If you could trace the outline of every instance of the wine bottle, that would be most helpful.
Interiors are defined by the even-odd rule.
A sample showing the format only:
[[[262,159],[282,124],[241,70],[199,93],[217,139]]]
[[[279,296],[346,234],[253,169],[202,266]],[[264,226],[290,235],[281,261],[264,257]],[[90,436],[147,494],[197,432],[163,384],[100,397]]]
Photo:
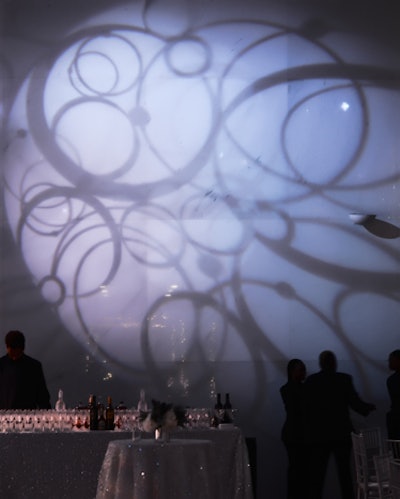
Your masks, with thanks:
[[[232,410],[232,405],[230,399],[230,394],[226,392],[225,397],[224,409]]]
[[[215,405],[215,409],[218,410],[222,410],[223,408],[223,406],[221,400],[221,394],[219,393],[217,393],[217,400]]]
[[[98,428],[98,413],[96,401],[96,396],[92,394],[89,397],[89,402],[88,406],[89,410],[89,426],[90,430],[97,430]]]
[[[214,412],[212,420],[212,426],[217,427],[218,427],[219,423],[222,422],[223,412],[223,406],[221,400],[221,393],[217,393],[217,399],[214,408]]]
[[[105,415],[106,423],[106,430],[114,430],[114,408],[112,403],[112,399],[109,395],[107,399],[106,416]]]
[[[232,405],[230,399],[230,394],[226,392],[225,397],[225,402],[223,408],[224,412],[223,417],[223,423],[231,423],[233,422]]]
[[[98,412],[98,416],[97,429],[100,430],[106,430],[106,420],[104,414],[104,405],[102,404],[98,404],[97,408]]]

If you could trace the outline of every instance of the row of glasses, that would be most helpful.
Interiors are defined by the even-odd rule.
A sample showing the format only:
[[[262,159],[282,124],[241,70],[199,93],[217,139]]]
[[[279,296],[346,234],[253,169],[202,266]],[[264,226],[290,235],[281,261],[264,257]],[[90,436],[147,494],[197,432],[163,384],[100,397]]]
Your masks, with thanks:
[[[54,432],[89,431],[89,411],[85,409],[68,409],[63,411],[47,410],[27,410],[23,411],[17,410],[0,410],[0,433],[23,432]],[[133,409],[128,409],[126,410],[115,410],[115,431],[134,432],[142,432],[139,410]],[[188,408],[186,411],[186,427],[195,429],[206,428],[210,427],[213,410],[205,408]]]
[[[62,411],[48,410],[19,410],[15,411],[11,410],[0,410],[0,433],[23,432],[52,432],[89,431],[89,411],[85,409],[71,409]],[[133,431],[139,424],[139,412],[136,410],[124,410],[120,411],[116,410],[114,419],[115,423],[115,430],[129,432]]]
[[[22,411],[0,410],[0,433],[9,433],[32,432],[36,433],[43,432],[64,432],[85,429],[85,425],[88,420],[88,415],[79,411],[80,415],[74,410],[59,411],[49,410],[28,410]]]
[[[186,427],[196,429],[199,428],[209,428],[211,421],[211,413],[210,409],[204,408],[190,408],[186,410],[186,421],[187,419]]]
[[[125,410],[115,410],[114,415],[114,431],[121,431],[127,432],[132,431],[136,423],[138,412],[139,411],[133,410],[123,409]]]

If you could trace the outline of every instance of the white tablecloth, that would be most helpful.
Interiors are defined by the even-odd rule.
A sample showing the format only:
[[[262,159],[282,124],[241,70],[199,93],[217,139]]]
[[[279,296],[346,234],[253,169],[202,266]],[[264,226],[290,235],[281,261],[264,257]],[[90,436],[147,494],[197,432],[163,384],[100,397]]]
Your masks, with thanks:
[[[196,438],[211,440],[215,446],[215,453],[216,467],[219,481],[223,484],[222,499],[253,499],[253,492],[250,465],[247,448],[244,436],[241,430],[236,427],[228,429],[203,428],[199,429],[179,429],[173,434],[178,438]]]
[[[4,433],[0,434],[0,499],[94,499],[100,470],[109,442],[113,440],[131,438],[131,432],[101,431],[103,432],[75,432]],[[219,429],[179,429],[172,437],[181,438],[211,440],[215,446],[216,468],[220,483],[224,484],[224,499],[253,499],[250,470],[245,439],[239,429],[220,430]],[[145,437],[152,439],[154,435],[145,435]]]
[[[246,444],[240,429],[234,428],[228,430],[210,429],[184,429],[175,431],[172,435],[172,439],[198,440],[199,439],[212,441],[214,448],[213,455],[207,466],[208,471],[212,461],[218,486],[218,492],[214,489],[214,495],[197,495],[196,488],[190,494],[184,495],[185,499],[189,498],[194,499],[253,499],[253,495],[250,468]],[[98,499],[126,497],[137,499],[148,498],[154,499],[160,497],[172,498],[176,496],[155,496],[130,495],[126,496],[112,495],[117,490],[110,487],[109,494],[105,495],[105,485],[112,484],[111,476],[115,476],[115,470],[106,478],[111,466],[111,460],[115,466],[116,448],[111,451],[113,458],[109,460],[110,455],[106,456],[99,482]],[[129,469],[132,464],[128,458],[127,462],[119,462],[118,467],[121,472],[125,466]],[[145,434],[146,441],[150,436]],[[110,443],[110,447],[114,447],[114,443]],[[178,468],[180,464],[174,463]],[[174,467],[171,472],[175,474]],[[167,447],[172,442],[165,444]],[[183,470],[179,470],[179,476]]]
[[[216,479],[214,444],[207,440],[183,439],[173,439],[167,443],[152,439],[143,439],[136,442],[131,439],[114,441],[109,444],[100,474],[96,499],[205,499],[209,498],[218,499],[219,493],[217,488],[220,484]]]
[[[111,440],[130,438],[131,433],[125,432],[102,431],[96,432],[36,433],[18,433],[0,434],[0,499],[91,499],[95,497],[98,477],[108,445]]]

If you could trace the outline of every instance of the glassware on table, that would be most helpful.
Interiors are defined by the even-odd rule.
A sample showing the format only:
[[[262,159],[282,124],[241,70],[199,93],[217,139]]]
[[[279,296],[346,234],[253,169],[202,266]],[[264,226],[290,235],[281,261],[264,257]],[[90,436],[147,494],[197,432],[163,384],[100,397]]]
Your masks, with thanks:
[[[25,415],[24,424],[24,431],[27,432],[32,432],[33,430],[33,423],[34,425],[32,413],[30,411]]]
[[[142,436],[142,428],[140,424],[136,424],[132,429],[132,440],[136,441],[141,440]]]

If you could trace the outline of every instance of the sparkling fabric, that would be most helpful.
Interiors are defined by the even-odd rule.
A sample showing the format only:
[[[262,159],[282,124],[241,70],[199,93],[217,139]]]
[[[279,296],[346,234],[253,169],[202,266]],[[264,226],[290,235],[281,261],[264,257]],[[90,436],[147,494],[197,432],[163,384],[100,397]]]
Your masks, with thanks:
[[[173,439],[166,443],[151,439],[145,439],[137,441],[127,440],[110,442],[100,474],[96,499],[174,499],[203,498],[218,498],[218,491],[219,484],[216,478],[214,462],[214,445],[211,441],[203,440]]]
[[[102,432],[76,432],[72,431],[62,432],[43,431],[37,433],[21,432],[0,433],[0,499],[95,499],[99,474],[110,441],[131,439],[131,432],[106,431]],[[203,428],[201,429],[180,429],[172,433],[171,439],[193,439],[208,440],[214,443],[213,458],[215,465],[216,478],[221,487],[220,494],[223,499],[253,499],[249,462],[244,437],[239,429],[224,430]],[[153,435],[145,434],[143,440],[153,440]],[[199,497],[192,490],[187,498]],[[212,496],[202,496],[201,499],[218,499]],[[175,469],[170,472],[174,475]]]
[[[236,428],[227,430],[209,429],[184,429],[173,432],[171,441],[163,445],[154,441],[147,442],[147,438],[141,441],[111,442],[107,452],[99,479],[97,499],[176,499],[180,498],[213,499],[253,499],[250,467],[245,440],[240,430]],[[200,439],[212,442],[212,455],[208,447],[197,453],[197,445],[191,446],[184,445],[185,441],[193,440],[196,444]],[[160,463],[159,455],[163,458],[163,467]],[[159,487],[160,482],[163,486]]]
[[[222,485],[221,496],[224,499],[253,499],[253,494],[250,465],[247,448],[244,437],[240,429],[235,427],[228,429],[216,429],[212,428],[192,429],[179,429],[172,435],[179,438],[201,438],[211,440],[215,445],[215,454],[214,459],[219,481]]]
[[[130,438],[131,434],[127,432],[108,432],[24,433],[10,433],[0,434],[0,499],[91,499],[95,497],[98,477],[109,442],[113,440]]]

